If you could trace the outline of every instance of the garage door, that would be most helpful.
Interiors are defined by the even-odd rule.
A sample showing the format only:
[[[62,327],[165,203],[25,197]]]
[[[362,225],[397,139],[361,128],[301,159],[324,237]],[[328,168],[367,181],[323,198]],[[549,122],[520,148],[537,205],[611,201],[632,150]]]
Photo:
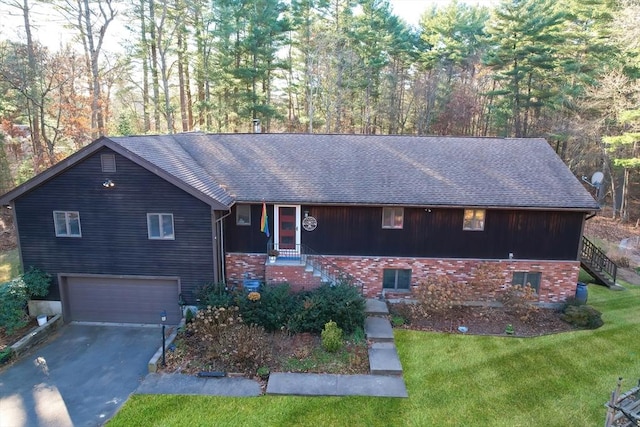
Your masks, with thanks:
[[[161,320],[161,312],[166,309],[167,315],[167,324],[176,324],[180,322],[179,293],[179,281],[175,278],[155,278],[92,276],[62,276],[60,282],[63,311],[65,321],[159,324]]]

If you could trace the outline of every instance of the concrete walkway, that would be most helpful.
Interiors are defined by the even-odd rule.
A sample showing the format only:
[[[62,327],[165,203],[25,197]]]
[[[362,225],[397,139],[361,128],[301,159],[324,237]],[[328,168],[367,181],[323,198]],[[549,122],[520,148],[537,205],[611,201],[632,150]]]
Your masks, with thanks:
[[[266,393],[276,395],[321,396],[362,396],[385,397],[408,397],[404,382],[401,377],[381,375],[342,375],[320,374],[274,373],[269,377]]]
[[[250,379],[244,378],[220,377],[222,378],[201,378],[193,375],[175,374],[165,374],[151,373],[146,376],[135,392],[135,394],[158,394],[181,395],[201,395],[245,397],[258,396],[262,394],[261,387],[258,382]]]

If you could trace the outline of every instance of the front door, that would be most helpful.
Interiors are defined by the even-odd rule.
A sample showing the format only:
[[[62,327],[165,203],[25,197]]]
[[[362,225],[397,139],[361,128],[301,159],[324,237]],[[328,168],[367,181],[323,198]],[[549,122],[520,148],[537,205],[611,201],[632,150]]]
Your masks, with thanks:
[[[275,239],[276,243],[275,248],[280,251],[280,256],[285,257],[300,256],[300,231],[298,225],[300,221],[300,206],[275,205],[275,221],[277,225]]]

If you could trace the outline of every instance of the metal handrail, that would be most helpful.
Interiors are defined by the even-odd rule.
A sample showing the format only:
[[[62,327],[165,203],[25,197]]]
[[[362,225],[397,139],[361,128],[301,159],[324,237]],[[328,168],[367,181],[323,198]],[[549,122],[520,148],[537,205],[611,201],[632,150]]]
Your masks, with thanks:
[[[348,273],[331,261],[325,256],[305,245],[297,244],[292,248],[287,248],[275,247],[278,253],[278,258],[298,258],[306,265],[319,272],[322,278],[333,284],[344,282],[359,288],[361,293],[364,286],[362,282],[352,275]],[[267,255],[274,247],[271,238],[267,243]]]
[[[581,260],[608,274],[612,279],[615,284],[617,274],[617,266],[611,259],[606,256],[604,252],[588,239],[583,236],[583,241],[581,255]]]

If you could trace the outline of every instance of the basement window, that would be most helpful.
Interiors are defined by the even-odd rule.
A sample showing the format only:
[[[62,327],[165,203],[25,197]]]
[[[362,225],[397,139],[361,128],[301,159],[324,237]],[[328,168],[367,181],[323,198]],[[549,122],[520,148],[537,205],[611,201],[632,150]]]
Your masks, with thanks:
[[[382,217],[382,228],[393,229],[403,229],[403,208],[399,207],[384,207]]]
[[[513,272],[512,285],[530,286],[538,293],[539,293],[541,278],[541,272]]]
[[[251,225],[251,206],[246,204],[236,205],[236,224],[240,226],[247,226]]]
[[[410,290],[411,274],[411,269],[383,269],[383,289],[396,290]]]
[[[171,240],[175,239],[174,234],[174,229],[173,214],[167,213],[147,213],[148,233],[148,239]]]
[[[485,209],[465,209],[464,211],[463,230],[470,231],[483,231],[485,222]]]
[[[54,211],[53,213],[55,232],[56,237],[81,237],[81,229],[79,212],[75,211]]]
[[[116,166],[115,155],[113,154],[101,154],[101,162],[102,172],[112,172],[110,173],[116,172]]]

